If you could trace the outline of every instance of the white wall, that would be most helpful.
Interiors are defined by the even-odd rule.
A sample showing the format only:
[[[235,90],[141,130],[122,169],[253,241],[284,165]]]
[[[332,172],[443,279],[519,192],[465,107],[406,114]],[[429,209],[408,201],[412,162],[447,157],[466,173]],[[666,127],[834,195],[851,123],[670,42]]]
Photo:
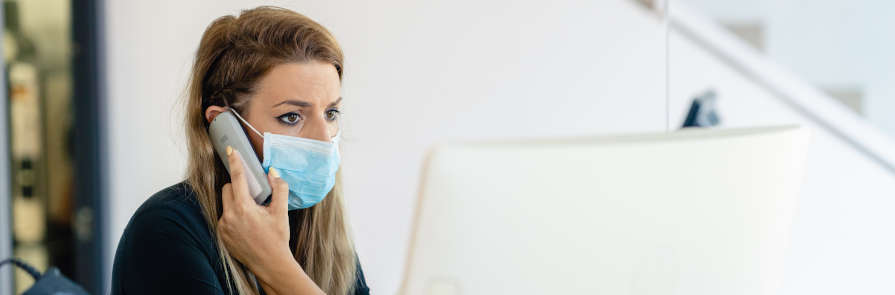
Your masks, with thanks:
[[[660,22],[630,1],[475,1],[471,0],[430,2],[399,0],[355,3],[348,1],[309,1],[273,2],[313,17],[333,31],[348,55],[344,86],[346,125],[344,149],[345,188],[358,250],[370,285],[376,293],[395,293],[402,274],[421,160],[427,147],[436,142],[490,138],[509,138],[665,130],[664,37]],[[114,251],[120,233],[134,210],[153,193],[182,179],[185,155],[181,124],[182,106],[178,104],[201,33],[213,18],[257,5],[263,1],[106,1],[108,86],[109,190],[111,198],[110,250]]]
[[[799,1],[768,1],[774,4],[769,11],[768,54],[775,60],[803,76],[809,81],[817,85],[832,86],[856,86],[863,90],[866,117],[890,134],[895,135],[895,86],[895,55],[895,36],[890,32],[895,26],[895,20],[892,16],[895,9],[895,2],[870,0],[815,0],[809,4]]]

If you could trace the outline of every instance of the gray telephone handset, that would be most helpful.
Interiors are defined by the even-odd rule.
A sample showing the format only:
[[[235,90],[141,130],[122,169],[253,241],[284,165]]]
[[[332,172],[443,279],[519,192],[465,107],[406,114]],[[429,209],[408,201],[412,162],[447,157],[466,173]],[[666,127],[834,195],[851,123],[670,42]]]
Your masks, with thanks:
[[[245,132],[238,120],[230,111],[219,113],[212,121],[209,127],[209,134],[216,153],[223,163],[229,173],[231,171],[226,151],[227,146],[231,146],[236,152],[239,152],[243,161],[249,192],[257,204],[264,204],[269,198],[272,192],[267,176],[256,156]]]

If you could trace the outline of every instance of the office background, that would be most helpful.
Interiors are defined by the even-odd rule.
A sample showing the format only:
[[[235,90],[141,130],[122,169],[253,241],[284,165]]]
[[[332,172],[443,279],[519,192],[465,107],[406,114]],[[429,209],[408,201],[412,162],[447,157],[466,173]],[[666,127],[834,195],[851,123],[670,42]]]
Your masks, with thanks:
[[[727,1],[677,0],[670,3],[623,0],[589,1],[341,1],[106,1],[97,1],[94,19],[86,25],[97,30],[95,72],[84,73],[99,83],[87,112],[95,111],[96,159],[98,213],[94,213],[100,252],[95,263],[106,285],[114,250],[124,226],[136,208],[153,193],[183,179],[186,155],[181,103],[192,60],[202,32],[214,18],[259,5],[281,5],[314,18],[333,32],[347,54],[343,90],[346,125],[343,144],[345,188],[353,233],[369,284],[377,293],[394,294],[401,282],[422,157],[432,144],[455,141],[552,137],[676,130],[680,127],[692,99],[711,90],[717,96],[721,127],[748,127],[795,123],[810,127],[816,137],[808,153],[808,165],[784,286],[787,294],[887,293],[895,290],[889,282],[895,262],[895,236],[888,234],[895,223],[895,140],[894,56],[895,40],[884,30],[895,25],[885,14],[895,6],[877,1]],[[33,7],[34,14],[66,24],[83,3],[76,2],[58,15],[46,15]],[[49,7],[68,1],[37,1]],[[83,51],[73,50],[60,56],[75,56]],[[72,174],[73,182],[87,176]]]

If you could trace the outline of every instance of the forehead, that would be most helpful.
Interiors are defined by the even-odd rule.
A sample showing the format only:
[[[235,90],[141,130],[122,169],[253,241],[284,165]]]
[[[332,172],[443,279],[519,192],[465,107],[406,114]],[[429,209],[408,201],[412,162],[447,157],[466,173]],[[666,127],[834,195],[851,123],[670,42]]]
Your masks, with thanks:
[[[334,101],[340,97],[340,83],[338,73],[332,64],[319,61],[311,61],[299,63],[286,63],[275,66],[264,75],[255,87],[255,100],[262,100],[261,104],[274,104],[283,100],[292,99],[305,101],[309,103],[325,105]]]

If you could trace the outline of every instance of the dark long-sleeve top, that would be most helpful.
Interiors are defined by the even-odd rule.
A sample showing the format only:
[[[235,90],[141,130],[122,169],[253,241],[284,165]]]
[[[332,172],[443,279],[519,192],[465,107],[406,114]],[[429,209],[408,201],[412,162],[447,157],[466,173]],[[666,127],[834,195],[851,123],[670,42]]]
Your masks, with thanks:
[[[229,294],[231,288],[227,288],[227,281],[216,243],[211,234],[199,205],[190,186],[183,182],[167,188],[153,195],[135,212],[124,231],[117,248],[113,265],[111,294]],[[354,295],[370,294],[358,259],[355,288]],[[231,282],[231,287],[235,292],[235,285]]]

